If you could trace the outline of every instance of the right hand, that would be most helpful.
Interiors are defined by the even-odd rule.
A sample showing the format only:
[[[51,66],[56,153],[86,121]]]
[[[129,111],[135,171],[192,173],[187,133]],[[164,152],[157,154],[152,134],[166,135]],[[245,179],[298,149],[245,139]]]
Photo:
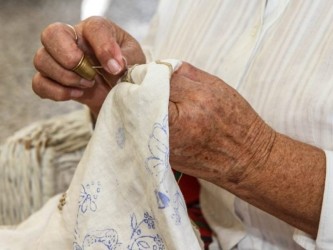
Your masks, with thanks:
[[[197,68],[183,61],[180,68],[172,75],[171,82],[169,108],[170,150],[170,161],[174,169],[189,175],[204,179],[229,190],[231,184],[239,183],[247,175],[265,167],[265,165],[275,141],[276,132],[270,127],[263,120],[240,94],[221,79]]]
[[[41,39],[43,46],[36,53],[34,59],[34,65],[38,72],[34,76],[32,82],[32,87],[34,91],[38,96],[56,101],[75,100],[89,107],[95,119],[105,99],[111,89],[124,71],[126,66],[123,57],[126,58],[128,65],[145,63],[145,57],[139,43],[130,35],[112,22],[101,17],[92,17],[78,23],[74,27],[78,37],[76,42],[74,32],[68,25],[61,23],[55,23],[50,25],[42,32]],[[94,80],[90,81],[84,79],[71,70],[78,64],[83,55],[86,55],[94,65],[101,65],[103,69],[99,69],[103,76],[97,74]]]

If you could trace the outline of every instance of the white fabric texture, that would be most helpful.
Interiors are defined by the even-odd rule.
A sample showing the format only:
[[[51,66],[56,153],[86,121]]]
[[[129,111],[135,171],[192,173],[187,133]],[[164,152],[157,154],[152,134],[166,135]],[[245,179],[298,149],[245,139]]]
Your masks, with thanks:
[[[198,0],[161,0],[160,5],[151,25],[151,29],[144,43],[146,53],[152,61],[162,57],[178,58],[221,78],[240,93],[272,128],[292,138],[318,147],[325,150],[327,158],[331,159],[333,150],[333,35],[333,6],[330,0],[303,1],[295,0],[212,0],[208,1]],[[219,189],[208,183],[202,182],[201,204],[206,218],[214,230],[223,249],[261,249],[266,250],[279,249],[300,249],[293,239],[294,229],[285,223],[250,205],[224,190]],[[333,249],[333,235],[320,229],[316,241],[307,235],[303,234],[309,244],[299,244],[309,249]],[[319,229],[323,228],[328,232],[333,232],[332,214],[326,211],[332,211],[333,200],[324,198]],[[325,197],[333,197],[332,183],[333,179],[327,176],[325,187]],[[333,166],[330,159],[327,163],[327,173],[331,173]]]
[[[66,201],[62,209],[57,209],[58,201],[64,196],[57,196],[47,203],[44,208],[24,222],[15,229],[0,229],[0,249],[12,250],[25,249],[73,249],[77,250],[98,249],[154,249],[158,250],[167,249],[202,249],[201,242],[198,238],[189,218],[184,200],[169,164],[168,117],[169,85],[171,73],[168,65],[157,63],[151,63],[147,65],[135,66],[131,72],[131,76],[135,84],[127,82],[120,82],[112,90],[105,101],[99,115],[93,135],[77,168],[70,186],[65,195]],[[167,60],[174,69],[181,63],[176,60]]]

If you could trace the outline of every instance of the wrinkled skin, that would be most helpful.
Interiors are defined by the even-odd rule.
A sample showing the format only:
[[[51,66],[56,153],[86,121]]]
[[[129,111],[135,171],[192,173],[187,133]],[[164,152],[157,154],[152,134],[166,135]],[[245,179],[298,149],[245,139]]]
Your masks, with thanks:
[[[183,172],[217,183],[222,179],[231,181],[238,182],[247,167],[263,163],[267,157],[274,138],[274,132],[260,118],[247,102],[232,88],[220,79],[196,68],[184,62],[182,67],[172,76],[170,102],[169,106],[171,158],[174,168],[178,168]],[[221,176],[221,165],[225,168]]]
[[[320,215],[325,179],[325,155],[323,150],[295,140],[276,132],[265,123],[239,93],[220,79],[196,68],[185,62],[172,76],[171,81],[169,108],[170,148],[170,159],[172,167],[185,173],[211,182],[227,190],[246,201],[315,237],[317,233]],[[125,70],[124,55],[129,65],[144,63],[145,57],[138,42],[126,32],[110,21],[99,17],[92,17],[74,26],[79,38],[77,42],[71,28],[64,24],[56,23],[49,26],[42,33],[42,47],[37,51],[34,61],[37,72],[32,81],[33,90],[41,97],[57,101],[75,100],[88,106],[94,118],[98,116],[99,111],[108,93]],[[84,53],[96,65],[101,65],[103,77],[98,74],[93,81],[83,79],[71,70],[78,64]],[[110,67],[114,62],[118,62],[118,67]]]
[[[252,147],[256,137],[263,131],[271,132],[246,101],[239,94],[220,79],[196,68],[187,63],[183,63],[181,67],[173,76],[171,80],[170,111],[170,130],[171,160],[175,168],[187,173],[214,181],[220,164],[215,158],[214,154],[218,153],[224,156],[223,165],[227,168],[233,167],[233,172],[237,167],[241,172],[245,166],[252,164],[251,161],[256,160],[255,152],[261,150],[260,146]],[[122,55],[126,58],[129,64],[144,63],[145,59],[140,46],[134,38],[113,23],[103,18],[94,17],[86,20],[75,26],[78,37],[78,42],[76,42],[73,30],[64,24],[58,23],[49,26],[42,32],[42,43],[44,47],[37,52],[34,61],[35,66],[38,71],[33,80],[33,89],[41,97],[59,101],[73,99],[88,106],[96,118],[109,91],[121,75],[125,67]],[[94,82],[83,79],[70,70],[76,66],[83,53],[89,56],[95,65],[102,65],[104,69],[103,73],[107,81],[98,75]],[[121,72],[114,72],[108,68],[108,62],[111,58],[116,59],[121,67]],[[216,168],[207,171],[205,162],[215,161]],[[229,178],[236,178],[231,172]]]
[[[74,31],[64,23],[55,23],[50,25],[42,32],[41,39],[43,46],[37,52],[34,59],[34,65],[38,72],[33,78],[32,85],[34,92],[42,98],[46,98],[57,101],[75,100],[88,106],[91,110],[95,119],[103,102],[112,87],[120,77],[125,68],[125,63],[122,56],[126,57],[128,65],[144,63],[145,57],[140,46],[136,40],[131,36],[112,22],[100,17],[93,17],[85,20],[76,25],[75,29],[79,39],[76,43]],[[104,77],[97,75],[94,81],[85,80],[75,73],[71,71],[79,62],[84,54],[89,57],[93,65],[103,66],[104,70],[100,70]],[[108,63],[111,58],[118,62],[120,69],[117,71],[108,67]],[[107,81],[102,78],[106,77]]]

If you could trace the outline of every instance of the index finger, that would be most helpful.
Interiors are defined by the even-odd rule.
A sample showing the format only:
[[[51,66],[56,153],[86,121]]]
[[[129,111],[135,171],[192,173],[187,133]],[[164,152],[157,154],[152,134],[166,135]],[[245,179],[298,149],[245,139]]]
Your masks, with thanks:
[[[82,32],[83,37],[88,41],[96,57],[103,67],[105,69],[110,73],[115,75],[119,73],[124,69],[125,65],[123,59],[122,49],[121,51],[120,45],[123,41],[124,31],[120,29],[117,25],[110,21],[102,17],[93,17],[87,19],[83,25]]]

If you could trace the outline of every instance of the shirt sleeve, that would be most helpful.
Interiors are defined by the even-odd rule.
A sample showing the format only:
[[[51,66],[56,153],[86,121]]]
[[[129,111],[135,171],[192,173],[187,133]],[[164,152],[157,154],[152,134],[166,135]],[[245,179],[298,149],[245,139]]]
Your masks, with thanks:
[[[295,231],[293,237],[295,242],[307,250],[317,249],[318,250],[324,250],[333,249],[333,187],[333,151],[325,151],[326,159],[326,173],[324,193],[322,206],[319,226],[318,231],[317,238],[315,239],[303,232],[297,229]]]

